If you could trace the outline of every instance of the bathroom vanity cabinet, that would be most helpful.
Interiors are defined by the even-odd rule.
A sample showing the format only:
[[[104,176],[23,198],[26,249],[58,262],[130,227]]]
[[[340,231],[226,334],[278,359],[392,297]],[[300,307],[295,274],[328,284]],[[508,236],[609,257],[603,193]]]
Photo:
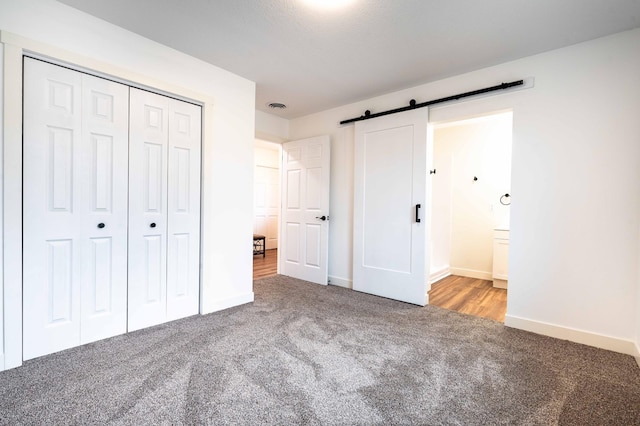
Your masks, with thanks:
[[[509,229],[494,229],[493,252],[493,287],[507,289],[508,277],[508,264],[509,242]]]

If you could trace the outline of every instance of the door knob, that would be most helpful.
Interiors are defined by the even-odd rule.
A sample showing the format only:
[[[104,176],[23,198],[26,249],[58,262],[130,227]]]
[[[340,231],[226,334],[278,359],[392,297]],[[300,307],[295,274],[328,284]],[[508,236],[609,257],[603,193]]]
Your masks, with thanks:
[[[327,216],[322,215],[324,216],[316,217],[316,218],[321,220],[324,221],[329,219],[329,217]]]
[[[151,223],[150,226],[151,228],[155,228],[156,227],[156,223]]]
[[[101,229],[105,227],[105,224],[104,223],[100,223],[96,226]]]

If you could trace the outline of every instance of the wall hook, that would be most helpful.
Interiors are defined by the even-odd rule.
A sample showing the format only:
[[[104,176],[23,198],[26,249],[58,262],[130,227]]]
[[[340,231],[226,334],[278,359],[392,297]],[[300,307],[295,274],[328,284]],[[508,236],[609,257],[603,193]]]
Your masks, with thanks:
[[[500,197],[500,203],[507,206],[511,204],[510,198],[510,194],[508,192]],[[506,202],[507,200],[509,202]],[[505,200],[506,198],[506,201]]]
[[[430,175],[435,174],[436,174],[436,169],[432,169],[434,170],[430,170],[429,173]]]
[[[477,181],[479,179],[475,176],[474,175],[473,181]]]

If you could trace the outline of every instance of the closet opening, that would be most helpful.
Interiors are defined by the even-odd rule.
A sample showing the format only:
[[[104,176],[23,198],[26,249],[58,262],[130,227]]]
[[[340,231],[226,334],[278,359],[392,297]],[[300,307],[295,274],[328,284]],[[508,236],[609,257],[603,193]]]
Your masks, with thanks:
[[[431,267],[429,299],[429,304],[464,313],[503,322],[506,311],[508,288],[508,254],[511,192],[512,112],[501,112],[449,122],[433,124],[433,165],[430,171],[432,194],[430,263]]]
[[[197,314],[200,307],[200,254],[202,118],[201,106],[41,60],[24,56],[23,63],[22,205],[25,213],[22,219],[22,356],[25,360]]]
[[[253,279],[255,280],[272,276],[277,274],[280,211],[280,193],[281,145],[256,138],[254,146],[254,215],[253,232],[254,236],[253,243]]]

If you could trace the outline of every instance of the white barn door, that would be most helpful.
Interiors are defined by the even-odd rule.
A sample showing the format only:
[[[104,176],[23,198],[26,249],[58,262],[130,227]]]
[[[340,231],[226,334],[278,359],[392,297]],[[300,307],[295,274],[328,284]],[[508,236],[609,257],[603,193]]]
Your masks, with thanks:
[[[279,258],[281,274],[324,285],[328,284],[328,250],[330,175],[330,138],[326,135],[283,144],[282,185],[282,202],[280,254]]]
[[[357,122],[355,128],[354,207],[354,238],[353,289],[397,300],[424,306],[427,302],[428,264],[426,251],[429,231],[429,211],[427,191],[427,135],[428,111],[424,108],[364,121]]]
[[[126,332],[127,163],[128,87],[33,59],[24,58],[24,179],[23,265],[24,335],[23,358],[28,359]]]

